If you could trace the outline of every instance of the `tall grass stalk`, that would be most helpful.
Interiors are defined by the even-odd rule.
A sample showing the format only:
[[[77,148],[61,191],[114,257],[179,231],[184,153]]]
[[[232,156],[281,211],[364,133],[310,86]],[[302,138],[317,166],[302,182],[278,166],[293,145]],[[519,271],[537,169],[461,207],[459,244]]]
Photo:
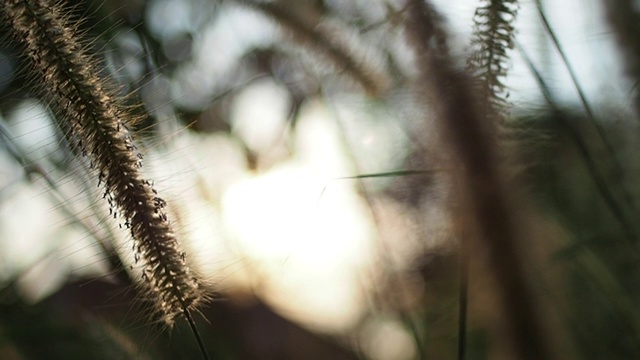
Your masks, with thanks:
[[[450,141],[450,145],[456,154],[457,159],[464,168],[460,172],[463,188],[462,199],[468,199],[468,210],[473,220],[466,220],[461,223],[475,224],[481,244],[487,249],[490,267],[499,289],[500,304],[504,307],[504,320],[512,341],[515,356],[520,359],[553,359],[553,352],[546,339],[545,329],[525,267],[525,257],[519,243],[519,233],[515,218],[512,213],[506,185],[500,169],[497,155],[486,120],[477,109],[480,100],[473,95],[471,80],[462,73],[453,68],[447,45],[447,34],[443,27],[441,17],[429,3],[421,0],[409,0],[410,6],[407,13],[406,28],[409,40],[416,52],[417,65],[421,73],[420,82],[425,93],[430,95],[437,110],[441,127]]]

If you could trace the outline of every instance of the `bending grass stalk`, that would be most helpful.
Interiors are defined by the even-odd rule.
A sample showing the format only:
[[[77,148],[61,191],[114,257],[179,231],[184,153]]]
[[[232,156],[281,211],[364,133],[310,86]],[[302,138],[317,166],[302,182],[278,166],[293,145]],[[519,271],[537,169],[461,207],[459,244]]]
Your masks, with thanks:
[[[617,201],[609,185],[606,177],[598,167],[593,155],[586,141],[581,134],[578,128],[562,116],[559,106],[555,103],[554,98],[548,85],[524,49],[520,44],[515,44],[518,50],[527,67],[534,77],[543,96],[547,102],[554,114],[561,115],[556,117],[569,132],[575,143],[600,194],[613,215],[618,221],[621,227],[630,243],[635,245],[636,236],[632,223],[627,218],[624,211]]]
[[[132,109],[125,106],[123,102],[99,75],[101,71],[98,61],[87,52],[78,35],[79,31],[61,8],[61,2],[45,0],[4,0],[0,6],[2,20],[11,27],[12,40],[21,45],[22,54],[29,60],[32,78],[42,91],[42,96],[56,114],[60,126],[66,130],[65,136],[75,148],[90,160],[92,170],[97,173],[98,181],[104,187],[104,195],[114,212],[120,213],[133,238],[136,261],[142,261],[144,286],[149,298],[155,305],[155,310],[168,326],[172,325],[176,317],[183,315],[192,322],[189,313],[205,300],[199,279],[187,265],[185,255],[180,249],[176,236],[164,210],[165,202],[158,196],[151,183],[143,177],[140,170],[142,157],[138,152],[127,127],[135,121]]]
[[[536,5],[539,15],[544,26],[545,30],[551,39],[553,44],[561,58],[563,63],[569,74],[588,118],[594,127],[611,161],[613,174],[617,179],[621,194],[629,209],[636,211],[631,194],[624,184],[625,175],[622,166],[616,155],[616,151],[611,143],[608,139],[604,129],[597,120],[582,88],[575,72],[545,14],[542,4],[540,0],[536,0]],[[638,236],[636,231],[632,227],[633,233],[632,235],[634,243],[638,241]]]
[[[498,293],[504,313],[503,320],[508,329],[515,357],[521,359],[549,359],[556,358],[546,335],[544,323],[540,316],[535,297],[525,270],[525,258],[518,244],[518,233],[498,164],[498,157],[491,143],[486,121],[476,109],[477,103],[467,77],[455,69],[445,46],[437,46],[438,40],[446,40],[446,34],[441,25],[442,20],[429,3],[423,0],[408,0],[410,7],[407,14],[406,29],[409,43],[415,50],[423,88],[432,97],[440,115],[439,119],[459,160],[465,169],[460,175],[467,193],[462,197],[468,199],[469,212],[478,231],[479,240],[488,251],[489,265],[497,283]]]

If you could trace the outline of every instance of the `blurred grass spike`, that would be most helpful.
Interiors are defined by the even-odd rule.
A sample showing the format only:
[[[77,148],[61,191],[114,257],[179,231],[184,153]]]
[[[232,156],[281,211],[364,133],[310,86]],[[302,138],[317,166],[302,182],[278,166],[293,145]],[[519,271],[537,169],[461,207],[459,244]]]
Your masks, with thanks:
[[[270,2],[251,0],[234,0],[235,2],[260,12],[276,22],[293,37],[298,44],[316,51],[322,55],[335,66],[338,71],[343,71],[346,75],[359,83],[368,94],[375,97],[383,94],[388,85],[389,80],[384,73],[357,54],[353,50],[344,39],[348,37],[347,34],[333,35],[333,31],[322,25],[320,15],[316,20],[306,14],[301,14],[291,6],[287,6],[286,1],[274,1]]]

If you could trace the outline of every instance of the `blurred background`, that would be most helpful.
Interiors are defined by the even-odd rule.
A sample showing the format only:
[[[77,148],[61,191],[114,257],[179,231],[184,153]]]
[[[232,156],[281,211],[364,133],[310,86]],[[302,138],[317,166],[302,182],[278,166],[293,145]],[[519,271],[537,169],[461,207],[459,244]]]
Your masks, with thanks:
[[[405,40],[403,0],[280,0],[271,2],[198,0],[66,1],[88,38],[87,44],[104,62],[104,75],[113,78],[151,116],[135,129],[144,159],[144,170],[168,204],[169,216],[178,228],[189,258],[210,283],[214,299],[195,317],[209,352],[216,359],[455,359],[465,346],[467,359],[506,358],[495,321],[501,310],[495,306],[494,282],[480,264],[461,265],[461,234],[452,215],[456,202],[451,151],[442,139],[432,109],[422,98],[414,53]],[[637,225],[639,185],[637,99],[638,81],[629,65],[634,54],[619,46],[602,1],[543,2],[543,21],[534,1],[521,1],[515,25],[517,36],[506,81],[510,104],[500,137],[504,164],[523,201],[522,212],[535,237],[532,274],[538,291],[551,305],[548,314],[570,359],[626,359],[640,357],[640,330]],[[139,280],[128,234],[112,216],[84,160],[75,158],[44,103],[26,85],[25,67],[9,42],[0,51],[0,359],[196,359],[201,355],[185,323],[169,330],[149,319],[133,286]],[[476,1],[432,1],[447,21],[454,60],[462,70],[470,54]],[[468,300],[466,324],[459,320],[463,301]],[[469,271],[467,296],[462,290],[465,268]]]

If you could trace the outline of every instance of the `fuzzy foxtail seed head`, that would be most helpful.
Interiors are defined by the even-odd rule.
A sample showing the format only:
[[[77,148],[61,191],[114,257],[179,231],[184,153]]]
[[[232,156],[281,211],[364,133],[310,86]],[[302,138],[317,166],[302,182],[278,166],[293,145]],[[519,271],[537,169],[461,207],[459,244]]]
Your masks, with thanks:
[[[64,12],[59,2],[47,0],[3,0],[0,6],[2,20],[10,26],[13,39],[21,45],[22,53],[29,61],[35,82],[42,89],[42,97],[49,103],[66,133],[69,142],[89,158],[105,191],[105,197],[111,206],[121,213],[130,229],[137,255],[143,263],[143,275],[147,289],[164,321],[170,326],[177,315],[184,314],[204,300],[199,281],[187,265],[173,230],[164,210],[165,202],[157,196],[150,182],[144,179],[140,171],[141,159],[127,126],[136,118],[100,76],[99,62],[87,52],[80,39],[76,28]]]

